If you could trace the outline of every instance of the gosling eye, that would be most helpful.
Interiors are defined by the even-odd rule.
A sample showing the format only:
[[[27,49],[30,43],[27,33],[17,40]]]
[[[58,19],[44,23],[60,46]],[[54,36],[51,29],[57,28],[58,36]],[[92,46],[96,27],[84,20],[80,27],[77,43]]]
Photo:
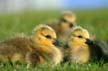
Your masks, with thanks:
[[[79,38],[83,38],[80,34],[78,37]]]
[[[49,35],[44,36],[49,39],[51,39],[51,36]]]

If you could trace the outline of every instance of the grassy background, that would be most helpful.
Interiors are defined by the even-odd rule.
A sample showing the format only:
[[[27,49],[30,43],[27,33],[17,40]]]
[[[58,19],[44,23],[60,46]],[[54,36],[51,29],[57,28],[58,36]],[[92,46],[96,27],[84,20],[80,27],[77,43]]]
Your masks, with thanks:
[[[61,12],[62,11],[43,11],[45,12],[41,11],[28,11],[26,12],[27,11],[15,14],[0,14],[0,38],[1,40],[6,38],[7,36],[11,36],[13,33],[20,32],[18,33],[23,32],[27,34],[30,34],[33,28],[37,25],[44,22],[49,19],[55,19],[59,17]],[[91,11],[78,11],[74,12],[77,14],[77,24],[82,26],[90,31],[90,33],[95,34],[99,40],[100,39],[104,40],[108,39],[107,34],[108,36],[107,30],[108,32],[108,10],[95,10]]]
[[[25,12],[10,14],[0,14],[0,40],[4,40],[9,37],[10,37],[16,33],[20,33],[23,32],[28,35],[30,35],[33,28],[37,25],[44,22],[49,19],[55,19],[59,17],[61,12],[62,11],[23,11]],[[100,10],[95,10],[91,11],[87,10],[88,11],[75,11],[75,12],[77,15],[77,21],[76,21],[78,25],[82,26],[90,31],[90,33],[96,35],[98,39],[105,40],[107,40],[108,38],[108,10],[100,9],[102,10],[98,9]],[[100,64],[91,63],[87,63],[89,64],[79,65],[71,65],[69,66],[65,64],[61,66],[62,65],[52,68],[47,66],[45,67],[38,67],[38,70],[37,68],[33,68],[31,67],[27,69],[26,66],[27,65],[22,65],[16,68],[16,66],[12,66],[8,64],[6,66],[0,65],[0,71],[13,71],[11,70],[20,71],[18,70],[23,71],[35,71],[33,70],[38,71],[80,71],[78,70],[83,71],[108,71],[108,64],[106,64],[102,66],[98,65]]]

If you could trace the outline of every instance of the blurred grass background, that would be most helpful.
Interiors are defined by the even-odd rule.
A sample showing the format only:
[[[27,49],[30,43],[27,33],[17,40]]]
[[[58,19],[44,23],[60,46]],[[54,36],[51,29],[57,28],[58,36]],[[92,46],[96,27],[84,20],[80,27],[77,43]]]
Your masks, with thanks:
[[[58,19],[62,11],[23,11],[23,12],[8,14],[0,14],[0,40],[2,40],[6,39],[6,38],[11,36],[16,33],[20,33],[24,32],[25,34],[30,35],[31,33],[31,32],[36,25],[41,24],[50,19]],[[108,10],[106,9],[100,9],[96,10],[76,10],[75,12],[77,16],[77,21],[76,21],[78,25],[82,26],[87,29],[88,29],[91,34],[96,35],[97,38],[102,40],[106,40],[108,39],[107,34],[108,36]]]

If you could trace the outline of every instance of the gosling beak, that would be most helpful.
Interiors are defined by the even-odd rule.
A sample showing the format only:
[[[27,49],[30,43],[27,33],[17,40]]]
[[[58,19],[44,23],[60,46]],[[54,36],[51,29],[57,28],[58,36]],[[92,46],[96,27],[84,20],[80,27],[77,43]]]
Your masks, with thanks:
[[[76,24],[74,23],[70,23],[69,27],[71,28],[76,26]]]
[[[69,26],[71,28],[74,26],[72,22]]]
[[[56,46],[60,46],[61,48],[62,44],[62,42],[61,44],[58,40],[54,40],[53,44]]]
[[[93,45],[93,41],[89,39],[88,40],[87,38],[85,43],[89,45]]]

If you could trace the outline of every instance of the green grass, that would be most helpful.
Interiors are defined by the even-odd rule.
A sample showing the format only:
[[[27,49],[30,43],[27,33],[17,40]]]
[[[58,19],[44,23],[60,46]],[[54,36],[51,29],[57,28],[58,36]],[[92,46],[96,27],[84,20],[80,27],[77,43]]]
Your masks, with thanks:
[[[50,12],[46,11],[42,12],[38,11],[30,11],[26,12],[25,10],[25,12],[13,14],[0,14],[0,40],[4,40],[9,37],[10,37],[16,33],[20,33],[23,32],[28,35],[29,35],[33,32],[31,32],[33,28],[37,25],[42,23],[49,19],[54,19],[59,17],[60,13],[60,11],[48,11]],[[96,35],[97,38],[103,40],[107,40],[108,38],[108,10],[97,10],[93,11],[76,11],[77,17],[77,21],[76,21],[78,25],[82,26],[87,29],[88,29],[91,34]],[[87,63],[89,64],[79,65],[73,65],[75,64],[70,65],[70,66],[66,64],[62,65],[58,65],[57,67],[50,67],[46,65],[44,66],[40,66],[35,68],[31,67],[27,68],[27,66],[23,64],[18,66],[12,66],[8,64],[7,63],[4,67],[1,63],[0,67],[0,71],[108,71],[108,64],[105,64],[102,66],[98,64],[92,63]]]
[[[3,65],[2,63],[0,66],[0,71],[108,71],[108,64],[104,64],[103,66],[98,64],[92,63],[87,63],[89,64],[80,65],[72,64],[70,65],[66,64],[60,65],[53,67],[45,65],[41,66],[43,65],[36,67],[29,66],[28,68],[28,66],[24,64],[18,65],[13,65],[13,66],[9,64]]]

